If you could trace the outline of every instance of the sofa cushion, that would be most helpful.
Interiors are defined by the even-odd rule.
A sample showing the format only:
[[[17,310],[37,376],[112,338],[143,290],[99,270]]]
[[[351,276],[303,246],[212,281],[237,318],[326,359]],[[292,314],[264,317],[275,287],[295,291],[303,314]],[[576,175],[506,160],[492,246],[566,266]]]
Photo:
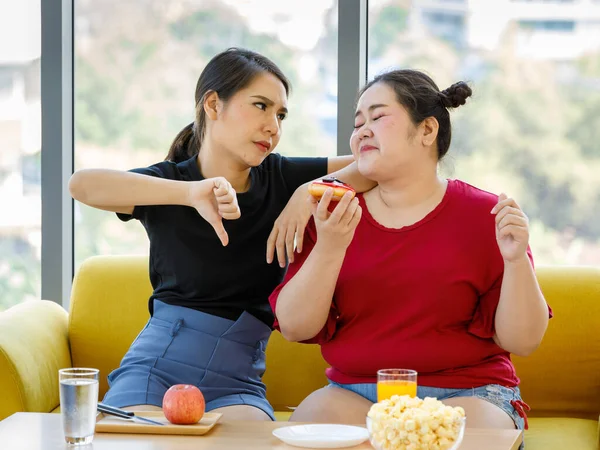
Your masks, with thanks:
[[[531,418],[529,421],[529,429],[525,433],[525,450],[563,450],[567,449],[580,450],[598,450],[598,422],[594,420],[567,418]]]
[[[275,417],[277,421],[289,421],[293,411],[277,411],[277,409],[274,413]]]
[[[327,385],[328,381],[325,375],[325,370],[328,366],[321,355],[320,346],[316,345],[293,343],[285,340],[279,332],[275,331],[271,335],[266,351],[266,370],[263,380],[267,387],[267,398],[276,411],[290,411],[289,407],[294,407],[299,405],[301,401],[314,391]]]
[[[50,301],[40,300],[19,304],[0,314],[0,385],[2,389],[2,397],[0,403],[0,419],[18,411],[35,412],[50,412],[59,402],[58,369],[71,367],[67,329],[67,313],[59,304]]]
[[[135,338],[149,318],[148,301],[152,291],[149,279],[148,258],[144,256],[118,256],[116,257],[93,257],[86,260],[79,269],[74,279],[71,296],[71,302],[69,314],[69,335],[73,365],[81,367],[93,367],[100,370],[99,398],[102,399],[108,388],[107,377],[110,372],[119,366],[122,358]]]
[[[524,400],[532,409],[530,417],[567,417],[591,419],[595,421],[600,413],[600,274],[600,267],[581,267],[549,266],[537,268],[537,275],[543,292],[547,301],[554,311],[554,317],[550,320],[547,332],[540,347],[530,356],[526,358],[513,357],[517,372],[522,381],[520,388]]]

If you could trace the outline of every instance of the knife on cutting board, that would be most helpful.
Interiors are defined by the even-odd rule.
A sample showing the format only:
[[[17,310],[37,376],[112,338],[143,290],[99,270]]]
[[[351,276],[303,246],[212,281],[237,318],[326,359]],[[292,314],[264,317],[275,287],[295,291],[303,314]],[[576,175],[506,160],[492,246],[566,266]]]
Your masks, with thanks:
[[[110,415],[140,423],[163,426],[166,424],[140,416],[136,416],[134,412],[125,410],[111,406],[98,402],[97,409],[101,412]]]

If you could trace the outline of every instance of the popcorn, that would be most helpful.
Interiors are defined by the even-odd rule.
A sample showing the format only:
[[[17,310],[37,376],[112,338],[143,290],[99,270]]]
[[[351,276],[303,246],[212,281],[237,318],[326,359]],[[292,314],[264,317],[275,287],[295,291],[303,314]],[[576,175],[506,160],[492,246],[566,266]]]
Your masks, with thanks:
[[[394,395],[390,399],[374,404],[369,411],[368,416],[371,422],[369,428],[372,443],[376,448],[388,450],[446,450],[451,449],[459,438],[465,419],[464,408],[448,406],[434,398],[428,397],[424,399],[414,398],[406,395],[400,396]]]

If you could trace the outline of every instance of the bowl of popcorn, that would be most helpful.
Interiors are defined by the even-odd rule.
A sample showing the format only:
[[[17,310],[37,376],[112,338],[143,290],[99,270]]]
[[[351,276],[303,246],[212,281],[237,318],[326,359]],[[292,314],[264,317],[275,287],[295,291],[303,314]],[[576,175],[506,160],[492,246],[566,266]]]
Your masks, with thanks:
[[[428,397],[424,399],[414,398],[406,395],[400,396],[395,395],[388,399],[374,404],[368,413],[366,423],[369,432],[371,445],[377,450],[456,450],[462,441],[465,427],[465,413],[463,408],[448,406],[434,398]]]

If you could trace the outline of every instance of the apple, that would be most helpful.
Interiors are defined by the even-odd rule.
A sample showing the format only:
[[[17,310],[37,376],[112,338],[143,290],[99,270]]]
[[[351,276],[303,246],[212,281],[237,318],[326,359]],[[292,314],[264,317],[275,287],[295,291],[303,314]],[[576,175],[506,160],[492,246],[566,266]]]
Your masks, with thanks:
[[[187,384],[177,384],[169,388],[164,395],[162,406],[163,412],[168,421],[174,424],[187,425],[196,423],[203,417],[205,410],[205,400],[203,394],[196,386]]]

